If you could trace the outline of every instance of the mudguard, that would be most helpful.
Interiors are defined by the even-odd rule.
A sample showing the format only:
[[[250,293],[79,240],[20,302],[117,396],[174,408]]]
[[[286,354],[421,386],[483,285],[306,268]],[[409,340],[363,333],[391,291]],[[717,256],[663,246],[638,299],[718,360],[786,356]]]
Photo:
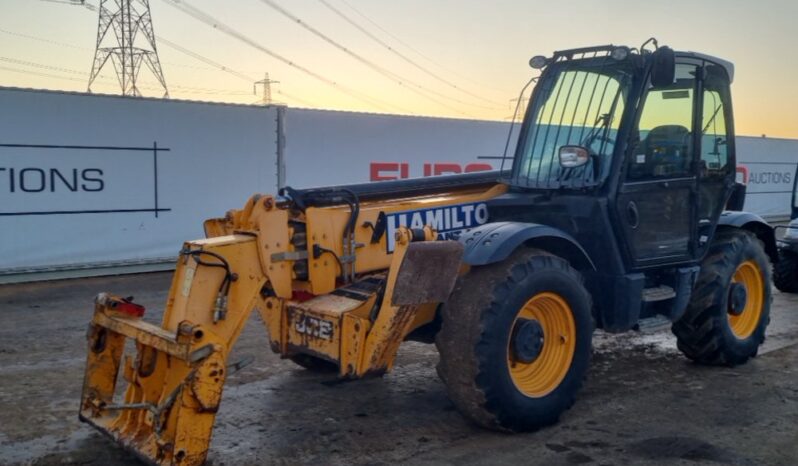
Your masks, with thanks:
[[[774,229],[763,219],[759,216],[750,212],[738,211],[724,211],[721,215],[718,222],[718,228],[729,227],[745,229],[755,234],[764,244],[766,252],[773,263],[778,262],[778,251]]]
[[[539,224],[518,222],[494,222],[464,232],[458,240],[464,245],[463,259],[465,263],[475,266],[492,264],[506,259],[519,247],[526,244],[541,248],[568,260],[578,269],[583,270],[587,269],[595,270],[595,266],[588,255],[575,239],[563,231],[553,227]]]

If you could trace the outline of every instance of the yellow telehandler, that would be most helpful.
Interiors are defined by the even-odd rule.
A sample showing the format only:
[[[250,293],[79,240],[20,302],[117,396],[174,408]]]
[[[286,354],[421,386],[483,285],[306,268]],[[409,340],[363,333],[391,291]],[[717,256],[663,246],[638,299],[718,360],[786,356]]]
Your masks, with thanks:
[[[227,374],[238,367],[227,358],[252,310],[259,313],[267,329],[272,351],[310,370],[333,365],[341,378],[357,379],[390,371],[402,340],[434,338],[440,354],[438,371],[454,404],[467,418],[486,428],[523,432],[554,423],[573,403],[588,369],[594,327],[613,333],[634,329],[652,319],[670,320],[681,351],[696,363],[738,365],[756,355],[769,320],[771,261],[778,257],[773,229],[757,216],[740,211],[745,192],[735,181],[735,151],[730,89],[734,68],[728,61],[693,52],[677,52],[655,44],[650,48],[601,46],[561,51],[529,62],[541,72],[528,107],[508,170],[432,178],[302,190],[284,188],[279,196],[253,195],[242,209],[204,223],[207,238],[183,244],[160,327],[141,320],[144,308],[128,299],[99,293],[88,334],[88,356],[79,417],[150,463],[189,465],[204,463]],[[115,397],[120,372],[125,384],[124,395]],[[136,354],[125,354],[125,340],[133,340]]]

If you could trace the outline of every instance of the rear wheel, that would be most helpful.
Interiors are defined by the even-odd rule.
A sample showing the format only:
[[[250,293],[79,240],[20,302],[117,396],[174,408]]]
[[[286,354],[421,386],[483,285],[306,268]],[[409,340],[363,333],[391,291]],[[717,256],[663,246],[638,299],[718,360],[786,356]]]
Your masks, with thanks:
[[[441,356],[438,371],[453,402],[464,415],[482,426],[500,430],[523,431],[536,429],[556,422],[562,412],[572,405],[589,366],[592,330],[591,299],[583,285],[580,274],[563,259],[538,250],[529,250],[503,263],[474,268],[460,279],[450,300],[442,309],[443,323],[435,341]]]
[[[770,264],[761,242],[751,233],[743,230],[719,233],[702,264],[701,270],[685,315],[673,325],[672,329],[677,338],[677,347],[689,358],[699,363],[717,365],[736,365],[744,363],[757,354],[759,345],[764,341],[766,328],[768,324],[771,300],[770,273]]]
[[[778,263],[773,266],[773,280],[775,285],[780,291],[788,293],[798,293],[798,254],[790,251],[781,251]]]

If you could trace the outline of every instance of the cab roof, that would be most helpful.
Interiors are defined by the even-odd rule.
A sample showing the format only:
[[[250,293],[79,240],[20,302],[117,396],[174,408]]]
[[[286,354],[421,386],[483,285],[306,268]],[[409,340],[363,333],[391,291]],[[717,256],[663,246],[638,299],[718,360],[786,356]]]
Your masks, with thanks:
[[[697,52],[687,51],[677,51],[675,53],[676,57],[682,57],[693,58],[710,62],[723,67],[726,70],[729,77],[729,83],[733,82],[734,76],[734,65],[732,62],[710,55]]]

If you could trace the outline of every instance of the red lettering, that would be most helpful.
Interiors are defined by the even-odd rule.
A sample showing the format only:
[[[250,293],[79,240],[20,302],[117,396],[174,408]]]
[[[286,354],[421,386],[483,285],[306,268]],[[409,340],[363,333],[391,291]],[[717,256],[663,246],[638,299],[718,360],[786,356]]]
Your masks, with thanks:
[[[386,162],[372,162],[370,165],[370,181],[396,180],[397,176],[385,175],[382,172],[392,172],[396,173],[400,167],[400,163]],[[406,175],[406,166],[403,171]]]
[[[425,177],[452,174],[468,173],[493,170],[493,167],[487,163],[469,163],[463,168],[460,164],[451,162],[435,163],[425,162],[423,165],[423,176]],[[370,181],[380,181],[402,179],[410,178],[410,162],[370,162]],[[746,170],[745,177],[747,183],[748,174]],[[741,167],[737,167],[739,172]]]
[[[471,163],[466,166],[464,172],[467,173],[483,171],[489,171],[494,168],[489,164],[483,163]]]
[[[736,168],[736,173],[741,176],[742,180],[736,180],[741,183],[747,185],[749,181],[749,171],[747,167],[743,165],[738,165]]]
[[[401,175],[400,175],[402,179],[406,179],[409,178],[409,164],[407,163],[402,163],[401,166]]]
[[[434,166],[434,175],[440,175],[445,173],[452,174],[458,174],[463,172],[459,164],[453,163],[435,163]]]

